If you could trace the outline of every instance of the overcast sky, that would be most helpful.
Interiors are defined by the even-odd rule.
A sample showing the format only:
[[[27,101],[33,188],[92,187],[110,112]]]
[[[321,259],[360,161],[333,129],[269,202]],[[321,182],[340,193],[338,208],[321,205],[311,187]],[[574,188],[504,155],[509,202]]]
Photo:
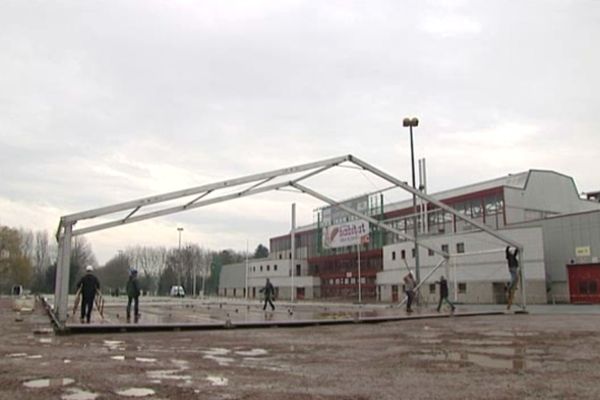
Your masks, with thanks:
[[[573,177],[580,192],[600,189],[598,176],[600,88],[600,2],[591,0],[451,1],[43,1],[1,0],[0,9],[0,225],[56,231],[60,216],[142,197],[351,153],[406,181],[410,181],[410,138],[401,121],[406,116],[418,116],[421,124],[414,132],[416,158],[427,158],[429,193],[534,168],[555,170]],[[136,245],[178,246],[177,226],[184,227],[182,240],[213,249],[254,247],[290,230],[290,202],[297,202],[299,225],[313,222],[313,209],[322,204],[307,197],[286,192],[258,196],[88,235],[97,259],[103,264],[120,249]],[[321,182],[321,190],[339,199],[386,186],[362,173],[345,170],[340,178],[331,173],[330,184]]]

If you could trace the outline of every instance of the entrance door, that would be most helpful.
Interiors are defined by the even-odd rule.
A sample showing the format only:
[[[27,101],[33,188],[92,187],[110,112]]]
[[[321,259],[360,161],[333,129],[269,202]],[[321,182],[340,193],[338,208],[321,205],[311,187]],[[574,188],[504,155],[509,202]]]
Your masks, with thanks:
[[[296,299],[299,300],[304,300],[305,296],[305,288],[296,288]]]
[[[567,265],[569,281],[569,285],[570,299],[571,303],[600,303],[600,263],[595,264],[587,264]]]
[[[392,285],[392,302],[398,302],[398,285]]]

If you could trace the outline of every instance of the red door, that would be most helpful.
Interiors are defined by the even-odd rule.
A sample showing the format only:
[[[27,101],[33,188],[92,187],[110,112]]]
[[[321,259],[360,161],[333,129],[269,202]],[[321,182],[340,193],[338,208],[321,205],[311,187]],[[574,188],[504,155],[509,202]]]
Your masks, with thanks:
[[[567,265],[569,282],[570,302],[573,303],[600,303],[600,263],[595,264],[585,264]]]

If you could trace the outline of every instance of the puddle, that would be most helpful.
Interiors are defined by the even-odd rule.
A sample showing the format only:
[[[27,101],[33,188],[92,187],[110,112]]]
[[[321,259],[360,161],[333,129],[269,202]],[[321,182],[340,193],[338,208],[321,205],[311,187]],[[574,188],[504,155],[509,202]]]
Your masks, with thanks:
[[[74,379],[68,378],[54,378],[52,379],[41,379],[29,381],[23,383],[24,386],[30,388],[42,388],[55,387],[66,386],[71,384],[75,382]]]
[[[27,353],[12,353],[5,356],[8,358],[20,358],[27,357]]]
[[[480,346],[504,346],[513,344],[513,341],[489,340],[464,339],[458,339],[456,340],[451,340],[451,342],[469,345]]]
[[[421,342],[419,343],[426,344],[438,344],[442,343],[442,340],[440,339],[424,339],[419,341]]]
[[[228,379],[223,377],[215,376],[209,376],[205,379],[207,380],[214,386],[224,386],[228,385]]]
[[[119,361],[123,361],[125,360],[125,356],[123,355],[119,355],[115,356],[111,356],[111,359]]]
[[[229,366],[229,364],[233,363],[234,359],[230,357],[222,357],[225,355],[230,353],[231,351],[227,349],[223,348],[213,348],[202,352],[206,355],[202,357],[205,359],[210,359],[215,361],[221,366]]]
[[[250,350],[244,351],[236,351],[235,353],[239,355],[250,357],[262,356],[268,354],[267,350],[259,348],[255,348]]]
[[[420,360],[444,362],[452,361],[457,362],[465,362],[475,364],[482,367],[497,369],[519,370],[540,367],[542,362],[529,360],[522,358],[498,358],[487,355],[463,352],[428,352],[412,355],[412,357]],[[515,349],[510,349],[512,352],[511,356],[515,353]]]
[[[99,394],[82,390],[78,388],[69,388],[65,391],[69,394],[63,394],[61,397],[62,400],[95,400],[99,395]]]
[[[28,359],[41,359],[42,357],[42,355],[30,355],[32,356],[27,356]]]
[[[148,358],[136,357],[135,360],[139,362],[146,363],[150,363],[155,362],[158,360],[154,358]]]
[[[121,396],[130,397],[144,397],[152,395],[156,394],[155,393],[155,391],[151,389],[145,388],[130,388],[125,390],[117,391],[116,393]]]
[[[531,332],[509,331],[492,331],[490,332],[484,332],[481,334],[488,336],[512,337],[528,337],[540,335],[536,332]]]
[[[189,367],[189,362],[185,360],[175,359],[171,359],[170,361],[181,369],[188,369]]]
[[[63,362],[66,364],[72,363],[71,362],[71,360],[67,359],[66,358]]]
[[[50,338],[42,338],[38,340],[40,341],[38,342],[45,344],[52,343],[53,340]]]
[[[191,375],[176,375],[182,371],[174,369],[175,370],[160,370],[148,371],[146,372],[149,378],[153,380],[178,380],[191,381]]]
[[[109,340],[104,340],[103,343],[106,346],[111,350],[123,350],[125,349],[121,346],[125,344],[124,343],[123,341]]]
[[[212,348],[210,349],[202,352],[209,355],[225,355],[230,353],[231,352],[229,349],[223,348]]]
[[[210,355],[206,355],[202,358],[209,359],[210,359],[216,362],[221,366],[229,366],[229,364],[233,363],[234,359],[229,357],[225,357]]]

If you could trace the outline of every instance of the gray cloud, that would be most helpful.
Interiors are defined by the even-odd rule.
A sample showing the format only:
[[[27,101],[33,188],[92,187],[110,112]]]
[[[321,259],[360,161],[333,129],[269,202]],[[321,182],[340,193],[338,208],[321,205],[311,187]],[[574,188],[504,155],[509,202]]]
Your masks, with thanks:
[[[159,193],[349,153],[358,156],[408,181],[410,174],[409,136],[401,124],[403,116],[418,115],[422,122],[415,132],[416,156],[428,158],[430,192],[533,168],[552,169],[572,175],[582,190],[598,189],[593,167],[598,146],[599,62],[594,43],[600,32],[600,3],[589,1],[448,1],[438,2],[313,2],[309,1],[213,2],[182,3],[155,1],[109,2],[3,2],[0,6],[0,205],[2,223],[31,226],[35,212],[65,214]],[[244,207],[231,206],[212,213],[199,212],[190,217],[174,216],[152,226],[152,240],[160,241],[170,225],[185,222],[207,226],[223,241],[214,246],[238,247],[239,233],[257,225],[251,232],[261,242],[288,229],[289,198],[260,208],[260,199],[246,206],[251,214],[243,217]],[[346,176],[316,182],[337,198],[375,189],[365,177]],[[118,243],[133,240],[129,228],[90,237],[103,261]],[[312,207],[319,203],[311,200],[301,219],[312,222]]]

